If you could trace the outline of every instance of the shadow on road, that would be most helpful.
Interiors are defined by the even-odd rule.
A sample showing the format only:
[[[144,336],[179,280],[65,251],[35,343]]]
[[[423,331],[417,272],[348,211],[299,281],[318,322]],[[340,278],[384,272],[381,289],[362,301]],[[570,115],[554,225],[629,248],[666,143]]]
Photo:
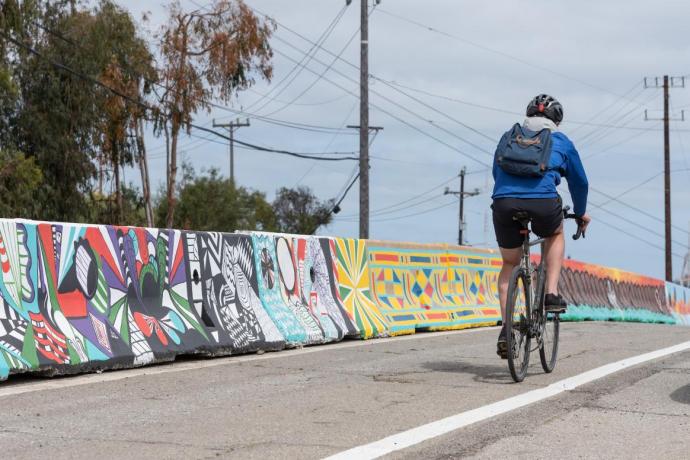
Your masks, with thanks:
[[[690,384],[685,386],[681,387],[676,390],[670,394],[670,397],[673,401],[686,404],[690,404]]]
[[[474,381],[483,383],[504,384],[514,383],[510,375],[506,361],[501,361],[502,365],[494,364],[496,365],[481,364],[473,363],[459,359],[454,361],[440,361],[423,363],[422,366],[426,369],[437,372],[445,372],[472,375]]]

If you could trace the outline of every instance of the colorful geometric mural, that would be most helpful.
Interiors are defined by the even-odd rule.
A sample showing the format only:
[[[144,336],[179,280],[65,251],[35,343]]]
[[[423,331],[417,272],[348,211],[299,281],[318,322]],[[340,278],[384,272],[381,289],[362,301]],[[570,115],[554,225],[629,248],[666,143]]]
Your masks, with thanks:
[[[390,324],[391,334],[411,334],[420,329],[432,330],[455,329],[483,325],[495,325],[500,319],[495,281],[500,265],[492,265],[492,260],[479,254],[469,257],[458,251],[450,252],[446,245],[427,245],[379,242],[367,242],[373,299]],[[470,268],[469,263],[476,265]]]
[[[372,300],[370,290],[368,255],[365,240],[335,238],[337,276],[339,287],[339,292],[344,308],[353,319],[363,338],[387,336],[389,332],[389,322],[381,313]]]

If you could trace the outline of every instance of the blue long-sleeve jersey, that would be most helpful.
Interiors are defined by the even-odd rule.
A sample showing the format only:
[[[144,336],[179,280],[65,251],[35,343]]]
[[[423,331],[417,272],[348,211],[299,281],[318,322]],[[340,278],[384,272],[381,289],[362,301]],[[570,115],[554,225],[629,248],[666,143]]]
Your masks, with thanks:
[[[497,165],[496,156],[494,156],[493,175],[495,182],[492,198],[554,198],[558,196],[557,187],[560,183],[562,176],[566,178],[571,196],[573,201],[574,213],[579,216],[583,215],[586,211],[588,192],[588,180],[579,155],[573,144],[567,136],[560,132],[552,132],[552,150],[549,163],[549,169],[543,177],[525,177],[513,175],[505,172]],[[501,151],[508,140],[508,132],[501,139],[496,150]]]

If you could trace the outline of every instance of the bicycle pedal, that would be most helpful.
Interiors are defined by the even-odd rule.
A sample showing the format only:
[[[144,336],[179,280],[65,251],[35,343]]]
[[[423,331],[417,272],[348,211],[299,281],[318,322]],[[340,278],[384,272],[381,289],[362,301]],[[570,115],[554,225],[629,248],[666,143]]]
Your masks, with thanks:
[[[502,359],[507,359],[508,355],[507,350],[507,344],[505,341],[501,341],[497,343],[497,355]]]
[[[551,307],[546,307],[545,310],[546,313],[562,314],[566,313],[567,309],[566,307],[557,307],[549,308]]]

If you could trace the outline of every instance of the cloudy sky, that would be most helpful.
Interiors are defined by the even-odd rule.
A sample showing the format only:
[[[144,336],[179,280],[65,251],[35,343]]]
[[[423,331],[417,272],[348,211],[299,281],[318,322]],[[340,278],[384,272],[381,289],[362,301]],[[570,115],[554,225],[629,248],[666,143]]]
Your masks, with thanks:
[[[386,128],[374,140],[371,151],[371,238],[423,242],[456,242],[459,204],[454,196],[443,196],[444,187],[458,188],[458,171],[466,165],[468,189],[480,188],[481,195],[466,200],[467,241],[475,246],[495,246],[489,209],[492,180],[486,168],[499,136],[517,121],[531,97],[542,91],[556,96],[565,106],[564,132],[576,143],[591,180],[590,211],[594,219],[586,240],[569,244],[566,252],[574,258],[663,277],[663,135],[661,121],[644,121],[645,108],[652,119],[662,116],[662,90],[643,88],[643,77],[690,75],[690,40],[687,33],[690,3],[683,1],[598,1],[562,2],[546,1],[384,0],[370,15],[371,123]],[[259,83],[230,104],[231,109],[245,111],[252,125],[237,132],[237,139],[276,148],[302,152],[349,152],[358,150],[358,137],[344,126],[358,123],[358,38],[352,39],[359,29],[359,1],[342,12],[346,0],[245,0],[253,8],[274,18],[279,25],[273,39],[275,75],[272,84]],[[237,183],[273,195],[278,187],[309,186],[322,200],[338,197],[354,173],[355,162],[318,162],[247,150],[237,150],[235,167]],[[671,104],[675,117],[685,107],[689,121],[672,123],[671,141],[674,238],[674,274],[679,274],[687,248],[690,222],[690,87],[671,90]],[[182,141],[183,156],[198,168],[216,167],[228,174],[227,145],[202,139],[205,133]],[[357,185],[343,202],[341,214],[320,234],[357,237]],[[138,19],[145,10],[152,14],[149,30],[166,20],[165,1],[119,1]],[[153,183],[164,182],[164,150],[159,139],[149,139]],[[197,116],[198,125],[238,117],[221,109]],[[329,128],[315,132],[277,125],[275,121]],[[311,48],[339,16],[322,45],[326,51]],[[183,7],[198,8],[191,0],[182,0]],[[341,61],[332,58],[343,50]]]

